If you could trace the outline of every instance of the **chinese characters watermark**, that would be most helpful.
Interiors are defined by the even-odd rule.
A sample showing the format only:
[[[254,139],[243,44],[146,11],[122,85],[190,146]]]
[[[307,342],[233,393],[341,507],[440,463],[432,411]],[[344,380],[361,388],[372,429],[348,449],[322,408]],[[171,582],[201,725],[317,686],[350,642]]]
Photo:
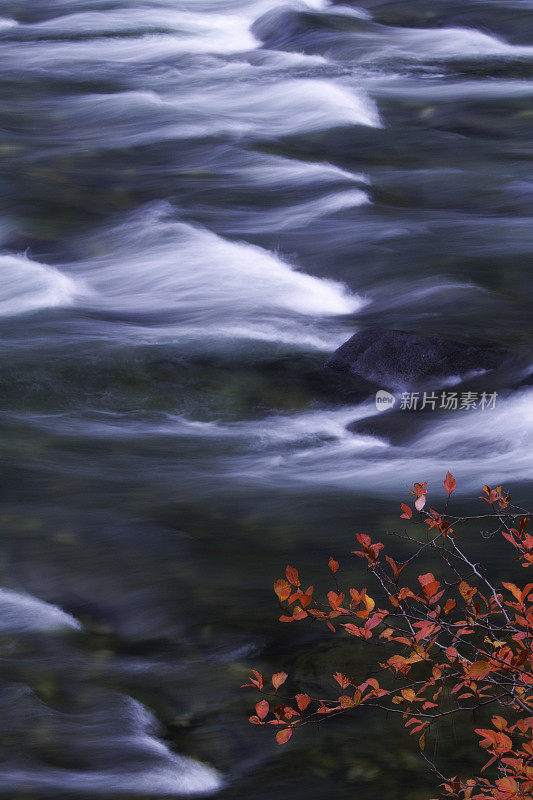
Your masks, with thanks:
[[[459,392],[455,391],[427,392],[414,391],[414,392],[401,392],[399,409],[411,411],[420,410],[442,410],[446,411],[493,410],[498,396],[497,392],[488,393],[484,392],[467,391]],[[397,398],[388,392],[381,390],[376,393],[376,408],[381,411],[394,407]]]

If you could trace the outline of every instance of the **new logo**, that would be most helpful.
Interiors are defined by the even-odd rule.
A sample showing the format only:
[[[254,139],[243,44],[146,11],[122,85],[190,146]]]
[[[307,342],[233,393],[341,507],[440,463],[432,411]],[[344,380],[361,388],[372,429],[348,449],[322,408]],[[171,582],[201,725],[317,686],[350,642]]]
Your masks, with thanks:
[[[393,407],[397,399],[393,395],[388,392],[384,390],[379,390],[376,394],[375,399],[376,407],[378,411],[383,411]]]

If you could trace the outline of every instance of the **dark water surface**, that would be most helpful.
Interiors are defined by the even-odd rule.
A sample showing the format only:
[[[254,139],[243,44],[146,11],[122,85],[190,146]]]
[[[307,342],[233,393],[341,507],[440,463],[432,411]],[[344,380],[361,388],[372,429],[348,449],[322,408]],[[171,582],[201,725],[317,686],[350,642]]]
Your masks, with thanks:
[[[277,622],[270,586],[287,562],[298,563],[316,581],[324,559],[351,550],[353,530],[381,531],[396,524],[398,503],[413,480],[439,481],[450,468],[463,491],[477,497],[480,483],[505,482],[522,500],[533,477],[533,389],[501,393],[494,411],[435,413],[430,425],[399,446],[345,430],[350,422],[373,414],[371,403],[348,404],[324,388],[317,370],[331,352],[363,324],[398,327],[529,349],[533,330],[531,268],[533,3],[528,0],[333,3],[323,0],[0,0],[0,244],[0,375],[3,470],[0,521],[0,606],[1,666],[0,793],[10,797],[153,798],[218,791],[220,798],[376,798],[408,800],[431,796],[429,778],[394,724],[370,717],[307,732],[283,749],[244,721],[250,699],[239,689],[249,665],[286,668],[302,678],[335,668],[331,641],[306,628],[295,639]],[[461,739],[452,748],[460,762],[474,757]]]

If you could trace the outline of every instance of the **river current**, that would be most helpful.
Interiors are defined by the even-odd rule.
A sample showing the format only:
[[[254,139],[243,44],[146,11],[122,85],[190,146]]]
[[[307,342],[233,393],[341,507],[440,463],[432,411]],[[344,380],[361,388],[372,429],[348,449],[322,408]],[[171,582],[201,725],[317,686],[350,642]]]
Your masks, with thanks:
[[[324,387],[319,368],[333,351],[364,324],[446,335],[527,350],[533,333],[531,306],[533,58],[531,0],[470,0],[330,2],[326,0],[0,0],[0,330],[0,420],[3,469],[0,529],[0,606],[1,664],[0,793],[10,797],[162,797],[215,792],[226,798],[347,797],[416,798],[411,755],[388,748],[375,765],[366,763],[381,737],[378,721],[366,731],[368,748],[346,756],[344,732],[324,733],[320,754],[306,764],[305,738],[291,757],[245,723],[248,700],[238,688],[251,662],[282,667],[296,657],[288,633],[278,630],[270,586],[288,560],[315,570],[332,553],[349,551],[354,529],[390,527],[413,480],[439,481],[451,469],[466,496],[476,497],[481,483],[504,482],[522,499],[533,476],[533,390],[529,385],[502,391],[493,410],[437,411],[422,428],[395,445],[376,435],[351,433],[346,426],[377,413],[372,400],[352,404]]]

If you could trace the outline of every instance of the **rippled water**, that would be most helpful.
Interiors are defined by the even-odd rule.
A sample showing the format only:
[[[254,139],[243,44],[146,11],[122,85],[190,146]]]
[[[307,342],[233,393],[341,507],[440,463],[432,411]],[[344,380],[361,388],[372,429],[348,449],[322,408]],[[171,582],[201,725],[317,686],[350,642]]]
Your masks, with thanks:
[[[374,324],[495,343],[531,352],[531,144],[533,51],[530,0],[335,3],[324,0],[52,0],[34,3],[0,0],[0,188],[1,429],[4,471],[0,537],[0,633],[2,650],[0,792],[10,797],[155,797],[220,792],[222,797],[415,798],[429,796],[415,755],[376,722],[361,721],[352,740],[341,726],[301,740],[282,752],[244,722],[248,700],[238,688],[250,663],[310,669],[276,619],[269,586],[288,559],[312,570],[331,553],[348,551],[353,528],[390,528],[407,486],[419,479],[438,480],[448,468],[474,497],[481,482],[505,481],[520,498],[533,478],[533,391],[528,384],[501,393],[494,411],[435,413],[420,426],[409,419],[400,444],[348,431],[347,425],[376,413],[371,402],[350,403],[327,387],[319,369],[329,354],[361,325]],[[327,662],[330,641],[302,637],[300,646]]]

